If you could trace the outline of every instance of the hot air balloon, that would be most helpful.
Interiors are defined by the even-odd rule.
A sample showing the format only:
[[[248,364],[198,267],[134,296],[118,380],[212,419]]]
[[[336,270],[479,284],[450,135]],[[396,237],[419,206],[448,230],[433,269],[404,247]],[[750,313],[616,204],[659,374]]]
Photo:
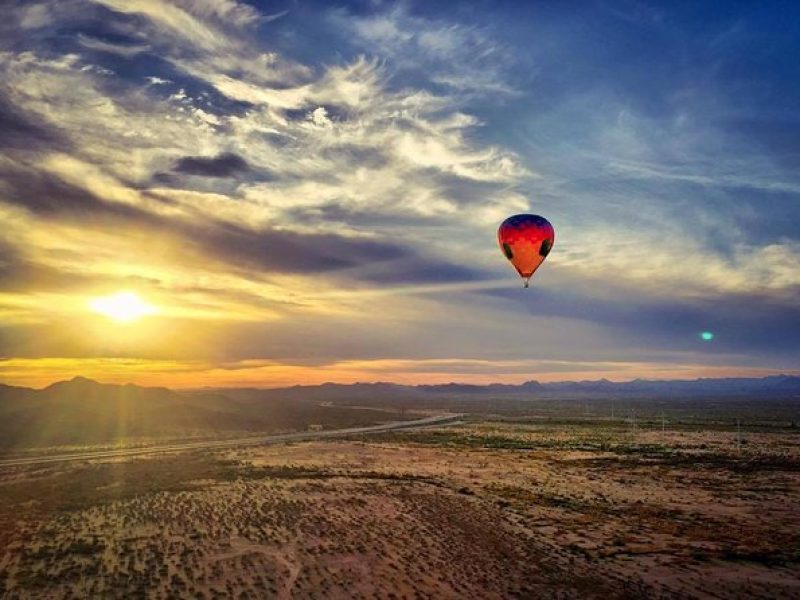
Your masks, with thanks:
[[[498,241],[504,254],[516,269],[524,280],[524,288],[529,287],[530,278],[547,256],[552,248],[554,241],[554,228],[546,219],[538,215],[520,214],[507,218],[500,226],[498,232]]]

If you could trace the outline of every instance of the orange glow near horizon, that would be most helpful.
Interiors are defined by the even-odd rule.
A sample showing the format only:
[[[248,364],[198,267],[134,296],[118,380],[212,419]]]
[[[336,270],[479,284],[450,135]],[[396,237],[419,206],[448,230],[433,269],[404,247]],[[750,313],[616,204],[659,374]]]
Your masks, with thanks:
[[[452,360],[407,361],[401,360],[344,361],[321,366],[293,365],[267,361],[246,361],[216,365],[200,361],[185,361],[88,358],[43,358],[39,359],[8,359],[0,362],[0,382],[10,385],[40,388],[55,382],[82,376],[104,383],[123,384],[131,383],[144,386],[160,386],[178,389],[209,387],[280,387],[296,385],[314,385],[329,382],[345,384],[382,381],[408,385],[458,383],[482,385],[492,383],[518,384],[534,379],[544,383],[557,381],[609,379],[613,381],[629,381],[635,379],[693,379],[705,377],[759,377],[784,373],[792,374],[791,370],[728,366],[710,367],[702,365],[613,363],[540,364],[530,363],[530,372],[520,373],[523,364]],[[486,372],[469,372],[469,366],[485,368]]]

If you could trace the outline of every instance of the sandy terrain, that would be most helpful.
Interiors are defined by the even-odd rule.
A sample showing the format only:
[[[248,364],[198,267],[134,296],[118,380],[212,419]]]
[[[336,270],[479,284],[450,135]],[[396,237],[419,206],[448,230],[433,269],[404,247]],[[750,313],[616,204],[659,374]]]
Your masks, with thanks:
[[[484,422],[440,430],[386,434],[380,439],[312,442],[164,457],[9,470],[2,473],[0,580],[6,597],[107,597],[454,598],[627,597],[800,598],[800,436],[788,430],[747,434],[741,445],[732,431],[632,431],[629,426],[573,425]]]

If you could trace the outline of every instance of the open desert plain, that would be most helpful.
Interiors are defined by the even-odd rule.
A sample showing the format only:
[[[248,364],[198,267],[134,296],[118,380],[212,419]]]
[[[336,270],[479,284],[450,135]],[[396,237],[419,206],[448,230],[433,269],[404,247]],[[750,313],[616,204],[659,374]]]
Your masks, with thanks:
[[[800,592],[800,433],[792,420],[755,420],[759,406],[739,407],[751,420],[722,422],[706,410],[638,418],[583,414],[586,403],[561,403],[562,413],[520,414],[519,407],[496,414],[464,413],[441,425],[272,444],[22,465],[6,464],[0,473],[0,589],[5,598],[137,598],[798,598]],[[408,420],[426,415],[405,413]]]

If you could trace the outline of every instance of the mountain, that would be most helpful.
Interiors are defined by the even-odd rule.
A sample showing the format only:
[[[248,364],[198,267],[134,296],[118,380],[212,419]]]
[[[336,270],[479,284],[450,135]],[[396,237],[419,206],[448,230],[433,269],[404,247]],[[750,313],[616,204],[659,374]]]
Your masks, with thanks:
[[[586,381],[570,381],[547,383],[531,380],[519,385],[503,384],[480,385],[452,383],[441,384],[403,385],[382,382],[346,384],[325,383],[320,385],[298,386],[278,388],[217,389],[213,391],[237,398],[254,400],[270,398],[297,399],[327,401],[389,398],[393,399],[408,398],[424,399],[440,396],[499,397],[505,396],[547,398],[602,398],[623,396],[630,397],[680,397],[760,395],[800,395],[800,376],[778,375],[761,378],[712,378],[689,380],[650,380],[638,379],[627,382],[615,382],[605,379]]]
[[[704,378],[693,380],[648,380],[638,379],[628,382],[615,383],[607,380],[574,382],[562,382],[545,384],[545,389],[550,392],[598,395],[647,396],[654,395],[664,397],[677,396],[692,397],[714,395],[755,395],[796,394],[800,393],[800,376],[779,375],[760,378]]]
[[[0,385],[0,449],[91,444],[126,443],[202,436],[239,435],[256,432],[270,433],[303,430],[312,424],[333,428],[370,424],[397,418],[397,413],[383,413],[336,406],[320,406],[320,402],[303,398],[253,397],[243,393],[226,395],[217,391],[183,393],[164,388],[104,384],[82,377],[77,377],[71,380],[58,382],[40,390]]]
[[[221,402],[216,408],[164,388],[149,388],[130,385],[105,385],[79,376],[71,380],[55,383],[41,390],[5,387],[0,392],[0,445],[7,447],[50,445],[104,443],[136,437],[150,437],[179,436],[199,431],[215,431],[229,429],[248,429],[247,424]]]
[[[321,385],[268,389],[253,388],[176,391],[165,388],[104,384],[82,377],[55,383],[41,390],[0,385],[0,449],[62,445],[124,443],[203,436],[238,435],[248,432],[273,432],[302,430],[313,424],[331,428],[369,424],[396,419],[407,409],[447,410],[469,412],[495,406],[494,401],[513,403],[518,411],[529,411],[534,400],[543,408],[552,400],[571,400],[620,398],[668,401],[709,398],[717,403],[742,398],[800,400],[800,376],[780,375],[761,378],[730,378],[683,380],[637,380],[619,383],[606,380],[542,383],[532,380],[519,385],[498,384],[480,385],[454,383],[410,386],[383,382],[346,384],[325,383]]]

